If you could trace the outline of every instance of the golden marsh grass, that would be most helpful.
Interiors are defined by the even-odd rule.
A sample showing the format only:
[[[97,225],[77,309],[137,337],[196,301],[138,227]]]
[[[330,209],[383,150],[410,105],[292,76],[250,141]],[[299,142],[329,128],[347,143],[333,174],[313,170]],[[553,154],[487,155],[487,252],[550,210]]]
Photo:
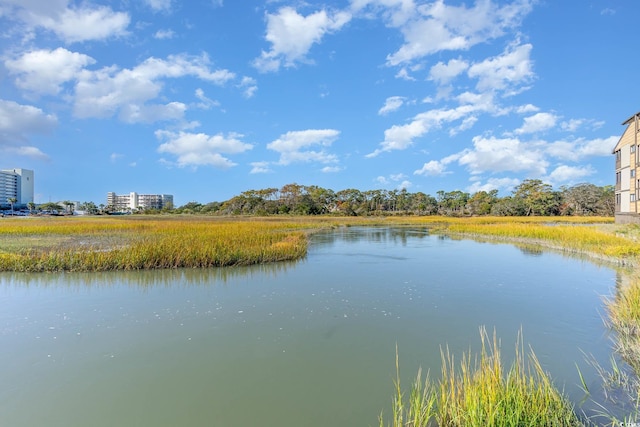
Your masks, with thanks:
[[[149,269],[192,267],[211,267],[254,264],[297,259],[306,254],[307,242],[304,228],[309,226],[299,221],[284,222],[221,220],[172,217],[159,219],[151,218],[119,218],[90,218],[28,219],[3,221],[0,231],[0,271],[95,271]]]
[[[429,224],[430,230],[437,233],[449,233],[457,235],[482,236],[518,242],[531,243],[567,252],[582,253],[624,264],[634,264],[640,254],[640,243],[633,237],[640,233],[629,233],[629,226],[613,226],[613,218],[603,217],[487,217],[463,218],[449,218],[427,217],[427,219],[417,218],[409,220],[413,223]]]

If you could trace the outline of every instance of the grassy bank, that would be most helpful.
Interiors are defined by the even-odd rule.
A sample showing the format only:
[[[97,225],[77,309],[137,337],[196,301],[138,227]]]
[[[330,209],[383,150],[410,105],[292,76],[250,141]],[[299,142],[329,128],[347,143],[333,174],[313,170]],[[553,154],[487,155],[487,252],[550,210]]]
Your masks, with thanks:
[[[545,247],[571,253],[579,253],[625,265],[635,265],[640,255],[640,229],[627,225],[613,225],[613,218],[590,217],[503,217],[449,218],[427,217],[423,218],[409,218],[405,220],[409,223],[428,225],[431,232],[474,237],[480,236],[519,243],[536,244]]]
[[[172,217],[162,218],[113,218],[60,218],[4,220],[0,229],[0,271],[38,272],[43,271],[94,271],[226,266],[255,264],[297,259],[306,254],[307,241],[304,229],[310,225],[299,221],[281,222],[222,220]]]

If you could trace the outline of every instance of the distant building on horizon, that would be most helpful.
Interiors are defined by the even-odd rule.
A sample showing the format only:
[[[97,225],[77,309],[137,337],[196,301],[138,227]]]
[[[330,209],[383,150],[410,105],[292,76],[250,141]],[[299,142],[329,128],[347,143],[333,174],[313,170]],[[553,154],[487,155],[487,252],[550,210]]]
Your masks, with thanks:
[[[29,202],[34,202],[34,170],[16,168],[12,169],[0,170],[0,205],[10,205],[8,199],[13,198],[17,200],[14,205],[26,206]]]
[[[628,126],[613,150],[615,157],[615,171],[616,175],[615,188],[615,219],[616,223],[640,223],[640,111],[621,124]]]
[[[173,207],[173,195],[163,194],[156,194],[152,195],[148,194],[139,194],[135,192],[132,192],[126,195],[118,195],[114,192],[107,192],[107,206],[111,206],[115,211],[122,211],[140,209],[160,209]]]

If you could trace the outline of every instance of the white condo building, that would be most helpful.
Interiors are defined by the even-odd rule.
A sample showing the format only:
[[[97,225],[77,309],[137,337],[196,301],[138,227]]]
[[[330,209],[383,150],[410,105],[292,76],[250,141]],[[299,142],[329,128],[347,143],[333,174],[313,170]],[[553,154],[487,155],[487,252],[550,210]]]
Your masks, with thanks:
[[[127,195],[117,195],[113,192],[109,192],[107,195],[107,206],[111,206],[118,211],[140,209],[162,209],[166,207],[173,207],[173,196],[165,194],[150,195],[146,194],[139,194],[135,192],[132,192]]]
[[[14,204],[21,205],[26,205],[27,203],[34,202],[34,173],[32,170],[22,169],[10,169],[6,170],[0,170],[0,204],[5,205],[10,204],[8,200],[13,197],[18,201]]]

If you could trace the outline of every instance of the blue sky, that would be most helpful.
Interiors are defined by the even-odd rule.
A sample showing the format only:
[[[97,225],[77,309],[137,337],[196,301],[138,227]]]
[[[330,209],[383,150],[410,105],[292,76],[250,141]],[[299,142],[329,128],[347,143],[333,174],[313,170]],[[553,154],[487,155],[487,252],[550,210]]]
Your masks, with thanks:
[[[223,201],[246,190],[278,187],[292,182],[334,189],[406,189],[411,192],[499,190],[503,197],[525,179],[540,179],[556,187],[586,182],[607,186],[614,181],[612,149],[625,128],[620,124],[640,109],[637,87],[640,52],[639,2],[635,0],[435,0],[345,0],[341,1],[165,0],[79,1],[69,0],[0,0],[0,169],[19,168],[34,169],[36,202],[71,200],[105,203],[107,191],[174,194],[175,203]]]

